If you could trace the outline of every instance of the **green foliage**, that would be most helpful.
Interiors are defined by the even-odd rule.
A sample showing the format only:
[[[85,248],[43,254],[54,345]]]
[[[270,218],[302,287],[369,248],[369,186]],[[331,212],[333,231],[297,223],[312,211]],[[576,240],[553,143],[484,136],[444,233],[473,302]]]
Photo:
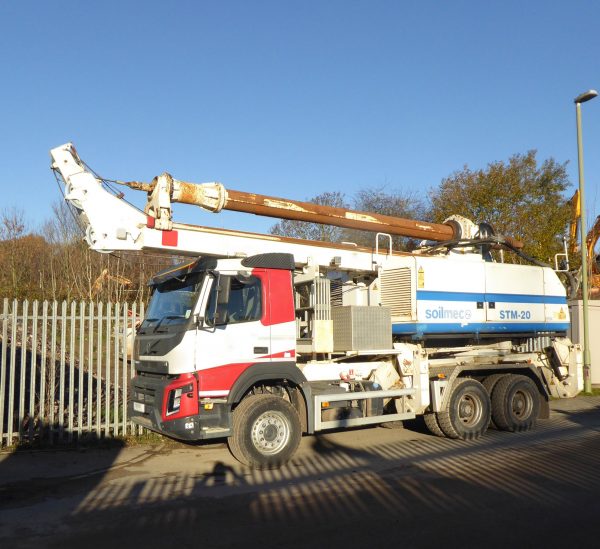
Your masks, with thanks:
[[[486,169],[472,170],[466,166],[443,180],[438,188],[430,191],[429,196],[431,204],[430,217],[432,221],[441,222],[451,215],[457,214],[468,218],[477,223],[485,221],[491,223],[497,234],[515,237],[523,242],[525,253],[545,262],[553,261],[554,254],[562,250],[561,238],[570,216],[568,202],[562,194],[570,185],[566,171],[566,163],[560,164],[551,157],[538,166],[536,151],[532,150],[524,154],[514,154],[507,162],[499,161],[490,163]]]

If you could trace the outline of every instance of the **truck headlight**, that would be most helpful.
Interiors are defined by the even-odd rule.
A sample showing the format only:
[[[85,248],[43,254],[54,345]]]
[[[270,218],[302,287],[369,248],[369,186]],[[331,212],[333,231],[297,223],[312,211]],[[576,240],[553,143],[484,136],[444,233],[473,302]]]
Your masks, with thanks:
[[[167,415],[173,414],[179,411],[181,406],[181,398],[182,396],[193,392],[193,385],[194,384],[190,383],[186,385],[172,390],[169,393],[167,408]]]

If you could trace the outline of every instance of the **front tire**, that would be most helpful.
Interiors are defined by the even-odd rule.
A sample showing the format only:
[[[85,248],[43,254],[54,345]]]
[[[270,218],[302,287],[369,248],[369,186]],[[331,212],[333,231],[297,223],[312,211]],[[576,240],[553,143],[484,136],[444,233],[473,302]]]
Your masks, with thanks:
[[[436,414],[441,429],[446,436],[454,439],[471,440],[479,438],[485,433],[490,423],[491,413],[490,397],[482,384],[475,380],[468,378],[463,378],[456,381],[453,386],[444,410]]]
[[[271,469],[280,467],[289,461],[294,454],[301,440],[301,429],[300,420],[296,411],[292,404],[280,397],[263,394],[246,396],[233,412],[232,427],[233,434],[228,438],[228,446],[233,456],[242,463],[257,469]]]
[[[522,375],[510,375],[499,381],[495,386],[492,397],[492,414],[494,422],[499,429],[512,432],[519,431],[528,431],[534,427],[539,415],[540,405],[540,394],[536,385],[530,378]]]

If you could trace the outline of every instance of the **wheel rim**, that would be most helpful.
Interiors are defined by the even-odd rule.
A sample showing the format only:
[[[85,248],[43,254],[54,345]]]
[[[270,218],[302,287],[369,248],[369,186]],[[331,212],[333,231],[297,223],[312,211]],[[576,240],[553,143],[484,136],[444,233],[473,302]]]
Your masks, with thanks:
[[[482,416],[482,407],[479,399],[470,394],[466,394],[461,397],[458,406],[458,416],[460,421],[466,426],[470,427],[478,424]]]
[[[516,391],[512,399],[511,404],[512,413],[516,418],[521,419],[527,419],[531,414],[533,406],[533,402],[530,396],[527,392],[519,390],[520,391]]]
[[[271,455],[276,454],[282,450],[287,444],[290,438],[290,425],[284,414],[276,411],[267,411],[259,416],[254,423],[252,427],[252,442],[255,448],[263,455]]]

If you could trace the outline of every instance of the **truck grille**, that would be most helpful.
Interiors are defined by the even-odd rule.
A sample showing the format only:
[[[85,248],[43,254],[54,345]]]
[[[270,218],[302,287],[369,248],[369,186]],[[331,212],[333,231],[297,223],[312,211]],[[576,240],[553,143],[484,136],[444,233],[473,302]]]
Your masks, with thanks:
[[[156,397],[156,388],[148,385],[142,382],[136,381],[132,386],[132,390],[133,392],[132,397],[134,401],[140,402],[151,406],[155,403]]]

